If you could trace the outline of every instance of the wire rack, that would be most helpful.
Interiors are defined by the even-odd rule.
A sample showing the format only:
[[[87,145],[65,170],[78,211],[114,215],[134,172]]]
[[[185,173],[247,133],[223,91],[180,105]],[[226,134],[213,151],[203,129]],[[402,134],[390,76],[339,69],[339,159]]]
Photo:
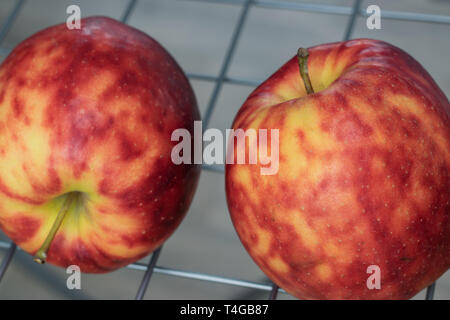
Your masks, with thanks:
[[[235,24],[231,39],[227,48],[226,53],[221,65],[220,71],[217,75],[207,74],[188,73],[187,75],[190,79],[210,82],[214,83],[213,90],[208,102],[206,110],[203,116],[203,127],[207,128],[216,105],[219,95],[224,84],[229,83],[237,85],[255,87],[262,82],[249,79],[229,77],[227,73],[248,16],[252,8],[257,7],[273,9],[279,9],[348,16],[348,20],[341,40],[350,40],[355,24],[356,18],[369,16],[361,6],[362,0],[354,0],[353,5],[349,7],[335,5],[268,0],[183,0],[187,1],[206,2],[221,4],[228,4],[240,7],[240,14]],[[265,291],[269,292],[268,299],[272,300],[276,299],[279,292],[287,293],[275,284],[262,283],[208,274],[158,266],[157,262],[163,248],[161,247],[153,252],[148,264],[140,263],[134,263],[127,266],[127,268],[144,272],[143,276],[136,294],[135,299],[140,301],[144,297],[153,274],[158,273],[176,277],[205,281]],[[450,16],[382,10],[382,18],[386,19],[444,24],[450,24]],[[0,25],[0,46],[25,3],[26,0],[17,0],[8,16]],[[0,265],[0,283],[4,276],[18,248],[14,243],[0,240],[0,249],[7,251]],[[129,0],[121,16],[121,21],[126,23],[132,14],[138,0]],[[201,169],[222,174],[224,173],[224,167],[219,165],[204,165]],[[435,287],[436,283],[432,283],[426,290],[425,300],[430,300],[434,298]],[[10,51],[0,47],[1,50],[6,52]]]

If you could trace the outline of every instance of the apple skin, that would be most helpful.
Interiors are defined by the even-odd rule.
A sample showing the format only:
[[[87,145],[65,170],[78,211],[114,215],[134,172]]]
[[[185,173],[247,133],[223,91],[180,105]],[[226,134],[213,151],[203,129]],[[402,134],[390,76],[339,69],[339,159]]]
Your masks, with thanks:
[[[449,182],[450,150],[449,101],[423,67],[404,51],[384,42],[367,39],[321,45],[309,48],[308,69],[315,94],[306,95],[296,56],[289,61],[250,94],[235,118],[232,128],[279,129],[279,172],[274,175],[260,175],[260,165],[226,164],[226,189],[228,206],[235,229],[246,250],[266,275],[282,288],[300,299],[408,299],[433,282],[450,268],[450,187]],[[379,265],[381,273],[381,289],[368,290],[366,283],[371,274],[366,272],[369,265]]]
[[[193,91],[184,73],[166,50],[143,32],[106,17],[91,17],[81,20],[81,30],[70,30],[63,24],[51,27],[35,34],[17,46],[0,66],[0,227],[14,242],[27,252],[34,254],[44,241],[67,194],[74,191],[82,192],[78,202],[71,206],[49,249],[47,261],[58,266],[78,265],[82,272],[103,273],[122,267],[143,257],[160,246],[175,230],[185,215],[195,191],[200,172],[200,165],[174,165],[171,160],[171,150],[176,142],[171,142],[171,133],[178,128],[187,128],[193,135],[193,123],[200,118]]]

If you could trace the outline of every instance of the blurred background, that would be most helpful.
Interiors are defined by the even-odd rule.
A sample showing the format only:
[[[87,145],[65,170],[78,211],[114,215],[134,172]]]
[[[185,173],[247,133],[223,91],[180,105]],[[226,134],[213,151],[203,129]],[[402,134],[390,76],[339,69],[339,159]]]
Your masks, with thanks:
[[[352,38],[368,37],[388,41],[410,53],[425,67],[448,97],[450,96],[450,77],[448,57],[450,50],[450,0],[376,0],[355,2],[354,0],[256,1],[245,11],[241,0],[196,0],[89,0],[79,1],[57,0],[36,0],[30,1],[0,0],[0,63],[18,43],[42,28],[67,21],[66,7],[72,4],[80,5],[82,16],[103,15],[119,19],[126,18],[128,24],[142,30],[160,42],[175,58],[188,75],[197,97],[199,107],[204,116],[209,106],[212,111],[209,126],[223,130],[230,127],[234,116],[250,92],[296,53],[296,48],[343,40],[346,36]],[[223,173],[212,170],[203,170],[195,197],[187,216],[173,236],[164,244],[157,266],[270,284],[268,280],[247,254],[234,231],[226,206]],[[36,265],[28,254],[18,249],[0,285],[0,299],[131,299],[135,296],[144,274],[142,270],[126,268],[104,275],[81,275],[81,290],[67,290],[65,270],[47,265]],[[270,293],[266,291],[172,276],[155,272],[144,299],[266,299]],[[366,26],[365,10],[371,3],[381,7],[381,30],[369,30]],[[437,282],[435,299],[450,299],[450,271]],[[0,264],[8,253],[8,242],[1,242],[0,247]],[[289,294],[280,293],[278,299],[294,299]],[[353,20],[352,13],[356,2],[359,6]],[[421,292],[414,299],[424,299],[425,292]],[[222,73],[224,81],[214,82]],[[0,241],[8,240],[0,231]],[[148,257],[141,263],[148,263]]]

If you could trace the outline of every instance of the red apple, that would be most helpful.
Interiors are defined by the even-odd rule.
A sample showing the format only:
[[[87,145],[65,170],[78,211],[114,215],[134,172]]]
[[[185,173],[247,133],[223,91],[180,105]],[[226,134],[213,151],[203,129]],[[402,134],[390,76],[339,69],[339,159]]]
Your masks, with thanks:
[[[448,99],[421,65],[403,50],[381,41],[360,39],[346,42],[326,44],[310,48],[304,78],[311,81],[313,93],[307,94],[299,67],[306,57],[294,57],[263,83],[249,96],[234,120],[233,129],[279,129],[279,171],[272,175],[261,175],[261,164],[226,164],[226,188],[228,204],[234,226],[244,246],[259,267],[278,285],[300,299],[408,299],[431,283],[450,268],[450,125],[449,121],[450,107]],[[381,289],[368,285],[376,267],[379,267]]]
[[[198,165],[174,165],[171,160],[171,150],[175,143],[171,141],[171,133],[179,127],[193,132],[193,122],[200,118],[193,91],[183,72],[171,56],[154,40],[142,32],[112,19],[101,17],[81,19],[81,29],[70,30],[63,24],[48,28],[30,37],[15,48],[0,67],[0,228],[16,243],[26,251],[36,255],[36,260],[49,262],[59,266],[78,265],[83,272],[108,272],[142,258],[162,244],[179,225],[189,206],[195,190],[200,170]]]

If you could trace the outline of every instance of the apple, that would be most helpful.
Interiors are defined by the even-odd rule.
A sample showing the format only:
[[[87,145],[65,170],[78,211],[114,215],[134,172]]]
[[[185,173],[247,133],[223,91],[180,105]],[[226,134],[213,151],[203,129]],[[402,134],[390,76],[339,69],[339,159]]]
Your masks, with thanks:
[[[175,142],[171,142],[171,133],[179,127],[193,132],[193,123],[200,118],[193,91],[185,75],[176,62],[162,46],[143,32],[106,17],[90,17],[81,20],[81,29],[70,30],[63,24],[51,27],[35,34],[18,45],[0,66],[0,228],[21,248],[34,255],[37,262],[47,262],[63,267],[78,265],[82,272],[101,273],[114,270],[142,258],[157,248],[173,233],[184,217],[195,191],[201,167],[195,164],[174,165],[171,159],[171,151]]]
[[[421,65],[403,50],[385,42],[367,39],[358,39],[345,42],[325,44],[302,50],[251,93],[236,116],[233,125],[234,129],[279,129],[279,171],[272,175],[260,175],[261,164],[226,164],[226,187],[227,201],[233,224],[243,245],[258,266],[279,286],[299,299],[408,299],[433,282],[450,268],[450,107],[448,99]]]

